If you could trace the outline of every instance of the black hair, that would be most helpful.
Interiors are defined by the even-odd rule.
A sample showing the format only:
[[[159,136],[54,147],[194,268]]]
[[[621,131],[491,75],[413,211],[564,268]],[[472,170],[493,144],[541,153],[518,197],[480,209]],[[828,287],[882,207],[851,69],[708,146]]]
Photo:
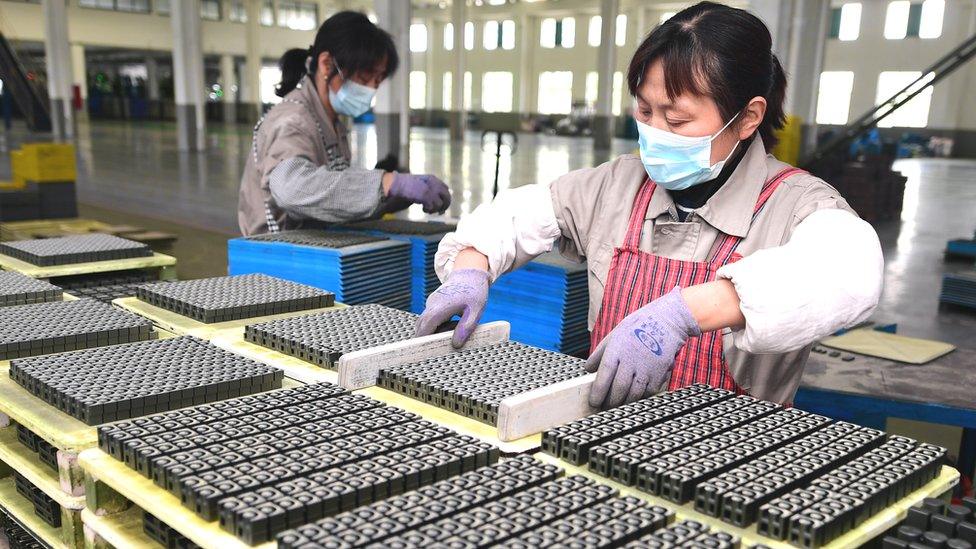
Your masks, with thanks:
[[[628,85],[631,95],[635,96],[647,69],[658,59],[662,60],[667,94],[672,100],[686,92],[696,95],[711,97],[715,101],[724,120],[729,120],[744,109],[753,97],[763,97],[767,103],[765,117],[757,129],[767,149],[771,149],[777,142],[774,132],[785,124],[784,102],[787,78],[779,61],[771,49],[772,42],[769,30],[759,18],[744,10],[706,1],[687,8],[653,29],[635,52],[628,69]]]
[[[289,49],[279,60],[279,65],[282,75],[280,83],[276,87],[276,95],[283,97],[296,88],[306,73],[314,77],[316,73],[319,55],[323,52],[328,52],[344,75],[349,77],[362,71],[372,70],[385,60],[386,66],[383,78],[387,78],[395,72],[399,63],[399,58],[393,39],[389,33],[375,25],[362,13],[351,11],[342,11],[330,17],[321,25],[317,32],[314,43],[309,49]],[[328,78],[330,79],[335,75],[334,67]],[[305,67],[309,56],[312,62]]]

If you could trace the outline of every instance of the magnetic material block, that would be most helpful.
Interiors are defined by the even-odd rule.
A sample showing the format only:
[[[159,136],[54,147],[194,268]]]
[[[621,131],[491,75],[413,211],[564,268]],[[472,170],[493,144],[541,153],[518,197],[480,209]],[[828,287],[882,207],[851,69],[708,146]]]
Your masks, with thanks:
[[[84,299],[75,301],[59,301],[7,307],[0,307],[0,360],[4,360],[150,339],[154,334],[151,321],[133,314],[93,300]]]
[[[0,307],[56,301],[62,300],[62,289],[50,283],[32,278],[13,271],[0,271]]]
[[[334,294],[309,286],[260,274],[239,275],[166,283],[147,284],[137,288],[137,297],[149,304],[169,310],[205,323],[212,323],[327,307],[334,305]]]
[[[104,261],[152,256],[153,252],[147,245],[111,235],[99,234],[86,234],[53,238],[4,242],[0,244],[0,253],[38,266],[49,266]]]
[[[280,388],[283,377],[282,371],[221,349],[196,338],[186,336],[171,339],[147,341],[11,361],[10,377],[35,395],[67,413],[91,425],[113,421]]]

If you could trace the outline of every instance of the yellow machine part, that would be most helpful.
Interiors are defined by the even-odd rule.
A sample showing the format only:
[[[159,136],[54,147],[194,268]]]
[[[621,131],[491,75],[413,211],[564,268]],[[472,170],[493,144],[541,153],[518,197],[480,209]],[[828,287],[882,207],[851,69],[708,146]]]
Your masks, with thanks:
[[[19,150],[11,153],[12,170],[14,183],[29,181],[39,183],[72,181],[76,180],[76,166],[74,145],[68,144],[45,143],[37,143],[33,144],[26,144]]]
[[[774,156],[781,161],[795,166],[799,161],[801,146],[801,139],[802,119],[794,115],[787,115],[784,127],[775,133],[779,140],[772,152]]]

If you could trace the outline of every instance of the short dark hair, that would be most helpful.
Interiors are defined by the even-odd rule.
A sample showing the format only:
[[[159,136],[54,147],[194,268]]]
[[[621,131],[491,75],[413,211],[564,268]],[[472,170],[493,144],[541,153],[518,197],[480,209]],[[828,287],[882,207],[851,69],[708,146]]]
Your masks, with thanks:
[[[283,97],[296,87],[306,73],[314,77],[317,70],[317,59],[322,52],[329,52],[340,70],[348,77],[365,70],[372,70],[385,60],[386,64],[384,79],[393,74],[398,68],[399,58],[394,42],[390,34],[373,23],[363,13],[351,11],[341,11],[328,18],[318,29],[313,46],[306,50],[295,49],[287,50],[278,62],[283,76],[276,88],[276,94]],[[310,56],[312,61],[306,72],[306,61]]]
[[[777,142],[774,132],[785,124],[784,104],[786,85],[786,76],[779,61],[771,49],[772,42],[769,30],[759,18],[747,11],[711,2],[702,2],[680,12],[655,28],[636,50],[628,68],[628,85],[631,95],[635,96],[647,69],[658,59],[662,60],[667,94],[672,100],[684,93],[710,97],[715,101],[724,120],[728,121],[743,109],[753,97],[764,97],[767,103],[765,116],[758,130],[767,148],[771,149]]]

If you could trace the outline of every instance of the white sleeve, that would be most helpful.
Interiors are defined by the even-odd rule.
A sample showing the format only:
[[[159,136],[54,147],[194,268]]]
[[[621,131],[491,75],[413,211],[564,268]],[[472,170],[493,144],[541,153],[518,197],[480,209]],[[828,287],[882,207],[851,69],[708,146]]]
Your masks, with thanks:
[[[474,248],[488,257],[491,280],[526,263],[535,257],[551,250],[560,233],[553,207],[549,184],[533,184],[501,192],[491,203],[480,205],[476,210],[460,219],[456,231],[448,234],[442,239],[435,257],[435,270],[442,281],[453,271],[454,260],[460,251],[469,247]]]
[[[718,277],[732,280],[740,300],[740,308],[746,320],[745,329],[733,335],[736,347],[751,353],[780,353],[798,349],[836,331],[867,319],[877,306],[882,291],[884,266],[881,248],[876,232],[869,224],[847,211],[838,209],[823,209],[812,213],[797,225],[789,241],[782,246],[760,250],[734,263],[719,268]]]

